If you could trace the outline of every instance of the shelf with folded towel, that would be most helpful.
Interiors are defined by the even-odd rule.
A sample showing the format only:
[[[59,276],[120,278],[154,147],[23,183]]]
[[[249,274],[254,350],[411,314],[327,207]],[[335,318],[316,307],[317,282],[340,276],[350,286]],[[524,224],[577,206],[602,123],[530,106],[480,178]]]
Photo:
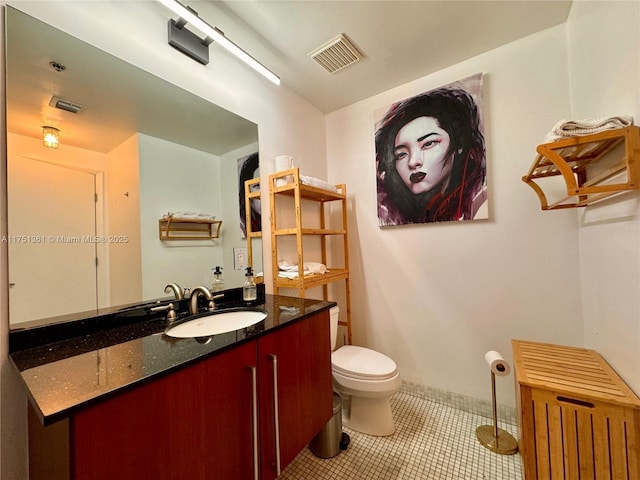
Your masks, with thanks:
[[[564,139],[539,145],[536,150],[538,154],[527,174],[521,178],[538,194],[542,210],[584,207],[614,195],[640,188],[640,127],[631,126],[624,128],[604,131],[588,135],[568,137]],[[563,191],[560,199],[549,203],[541,185],[553,177],[560,177],[563,182],[562,189],[566,188],[566,197]]]
[[[206,240],[219,238],[220,230],[222,224],[222,220],[206,220],[168,217],[164,217],[159,220],[159,239],[163,241],[170,240]]]
[[[342,200],[346,198],[346,188],[344,184],[333,185],[323,181],[310,177],[306,177],[299,174],[299,168],[297,167],[292,169],[278,172],[270,176],[270,188],[273,193],[288,195],[293,196],[299,194],[301,198],[321,202],[328,202],[338,200]]]
[[[303,280],[305,289],[308,289],[329,284],[337,281],[347,279],[349,274],[348,270],[344,269],[333,268],[327,267],[326,273],[320,274],[311,273],[308,275],[304,275]],[[299,278],[284,278],[277,275],[274,279],[274,286],[280,288],[285,288],[298,289],[300,285]]]

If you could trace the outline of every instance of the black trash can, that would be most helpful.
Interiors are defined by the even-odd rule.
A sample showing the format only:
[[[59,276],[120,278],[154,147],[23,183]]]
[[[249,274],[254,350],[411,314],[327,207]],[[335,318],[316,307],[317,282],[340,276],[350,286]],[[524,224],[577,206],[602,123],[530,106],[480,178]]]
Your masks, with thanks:
[[[342,431],[342,399],[335,391],[333,394],[333,413],[332,417],[325,425],[322,429],[312,440],[309,444],[309,448],[312,453],[318,457],[323,458],[330,458],[335,456],[341,451]]]

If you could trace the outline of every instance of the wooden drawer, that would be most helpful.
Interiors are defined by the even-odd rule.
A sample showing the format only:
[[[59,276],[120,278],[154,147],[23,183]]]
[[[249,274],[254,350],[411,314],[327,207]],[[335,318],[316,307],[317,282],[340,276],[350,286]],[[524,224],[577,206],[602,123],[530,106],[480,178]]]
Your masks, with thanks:
[[[519,414],[519,446],[523,459],[525,480],[563,479],[640,480],[640,400],[619,377],[600,355],[593,350],[513,340]]]

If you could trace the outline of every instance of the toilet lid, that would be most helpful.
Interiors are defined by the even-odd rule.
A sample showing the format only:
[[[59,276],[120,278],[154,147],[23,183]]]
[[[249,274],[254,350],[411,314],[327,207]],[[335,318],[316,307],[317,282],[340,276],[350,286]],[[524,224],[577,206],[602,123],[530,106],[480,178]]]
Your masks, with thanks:
[[[373,350],[362,347],[350,345],[345,345],[332,353],[332,367],[334,371],[347,377],[354,378],[383,380],[394,377],[398,371],[395,362],[383,354]]]

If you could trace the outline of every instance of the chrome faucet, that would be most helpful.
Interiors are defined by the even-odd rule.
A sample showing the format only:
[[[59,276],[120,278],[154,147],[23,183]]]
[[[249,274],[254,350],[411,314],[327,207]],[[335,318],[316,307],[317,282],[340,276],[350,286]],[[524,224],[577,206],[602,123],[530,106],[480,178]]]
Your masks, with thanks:
[[[208,310],[213,311],[215,308],[215,299],[223,298],[225,294],[212,295],[211,291],[207,287],[201,286],[196,286],[191,290],[190,305],[190,314],[194,315],[198,313],[198,296],[203,295],[208,301]]]
[[[165,293],[169,293],[172,291],[176,300],[182,300],[184,297],[184,292],[182,288],[178,285],[175,283],[170,283],[165,287],[164,291]]]

